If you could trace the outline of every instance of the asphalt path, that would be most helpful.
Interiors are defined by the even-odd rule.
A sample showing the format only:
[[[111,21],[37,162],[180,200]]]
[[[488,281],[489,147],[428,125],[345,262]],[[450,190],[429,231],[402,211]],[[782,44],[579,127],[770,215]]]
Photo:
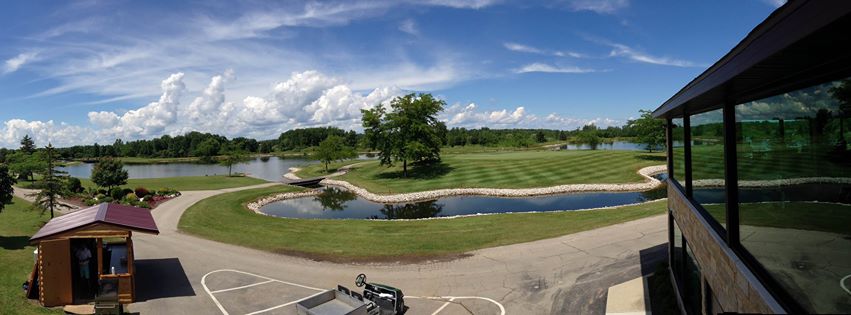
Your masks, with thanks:
[[[652,272],[655,264],[665,259],[666,216],[658,216],[550,239],[473,251],[469,257],[449,261],[412,264],[343,264],[313,261],[302,258],[276,254],[208,240],[181,233],[176,228],[183,212],[194,203],[221,193],[275,185],[271,184],[212,191],[190,191],[157,207],[153,213],[161,233],[157,235],[134,234],[137,302],[128,306],[128,311],[146,314],[281,314],[294,313],[294,302],[316,293],[318,289],[334,289],[339,284],[354,289],[354,277],[360,273],[368,274],[368,281],[387,284],[403,290],[412,309],[407,314],[526,314],[604,314],[607,287]],[[244,233],[251,233],[252,227],[248,226]]]

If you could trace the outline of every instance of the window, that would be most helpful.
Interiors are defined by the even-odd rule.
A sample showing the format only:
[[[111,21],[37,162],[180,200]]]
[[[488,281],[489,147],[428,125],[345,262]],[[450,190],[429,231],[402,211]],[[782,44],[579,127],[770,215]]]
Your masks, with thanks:
[[[715,221],[725,226],[725,215],[724,172],[724,160],[723,121],[722,108],[711,111],[690,116],[691,153],[692,159],[692,177],[693,199],[702,205]]]
[[[672,226],[673,228],[671,245],[671,255],[670,253],[672,267],[671,267],[676,279],[681,279],[682,276],[681,273],[683,261],[683,238],[681,230],[677,224],[676,220],[674,220],[672,215]]]
[[[674,172],[673,179],[677,181],[681,186],[685,186],[684,182],[685,176],[685,172],[684,168],[685,164],[684,153],[684,134],[685,130],[683,127],[683,119],[678,118],[676,119],[672,119],[672,143],[673,160]]]
[[[690,247],[686,242],[685,250],[686,254],[684,267],[682,284],[683,302],[688,314],[701,314],[702,304],[702,285],[701,274],[699,266]]]
[[[851,255],[851,154],[847,142],[850,136],[851,114],[851,80],[846,79],[819,85],[735,106],[739,198],[740,242],[773,279],[807,311],[817,313],[851,313],[849,294],[840,286],[851,287],[851,278],[843,278],[851,273],[848,262]]]

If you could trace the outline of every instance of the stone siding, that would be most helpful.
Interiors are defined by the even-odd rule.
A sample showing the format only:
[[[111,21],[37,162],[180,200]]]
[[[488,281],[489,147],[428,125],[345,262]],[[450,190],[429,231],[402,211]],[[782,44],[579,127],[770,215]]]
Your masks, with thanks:
[[[714,312],[732,312],[773,314],[785,312],[752,273],[732,250],[710,226],[705,218],[701,217],[680,190],[673,185],[668,185],[668,206],[672,211],[674,217],[695,257],[699,266],[703,282],[708,283],[717,302],[716,306],[720,306],[722,310],[715,309]]]

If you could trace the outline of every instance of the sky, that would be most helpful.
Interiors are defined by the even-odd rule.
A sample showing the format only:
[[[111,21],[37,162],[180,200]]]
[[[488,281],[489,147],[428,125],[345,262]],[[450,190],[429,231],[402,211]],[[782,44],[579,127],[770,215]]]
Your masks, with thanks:
[[[40,145],[64,146],[150,138],[196,131],[269,140],[290,129],[325,125],[360,130],[360,110],[389,102],[393,97],[414,92],[431,93],[448,103],[440,117],[449,127],[532,128],[572,129],[592,123],[602,127],[621,125],[638,116],[641,109],[654,109],[734,47],[747,33],[784,2],[772,0],[676,1],[595,0],[521,1],[503,0],[255,1],[59,1],[35,0],[0,2],[0,143],[0,147],[16,148],[27,133]]]

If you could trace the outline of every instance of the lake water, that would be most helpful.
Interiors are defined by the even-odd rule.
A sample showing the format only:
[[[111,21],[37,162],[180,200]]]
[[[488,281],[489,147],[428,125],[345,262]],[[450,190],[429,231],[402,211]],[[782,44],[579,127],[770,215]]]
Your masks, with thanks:
[[[635,151],[646,151],[646,145],[638,143],[626,141],[614,141],[612,142],[599,143],[595,148],[588,144],[582,144],[572,143],[560,146],[559,150],[589,150],[593,149],[600,150],[612,150]],[[653,151],[663,152],[664,146],[656,146]],[[682,142],[676,140],[673,144],[674,147],[682,147]]]
[[[522,198],[509,198],[478,196],[445,197],[437,200],[411,203],[385,204],[369,201],[343,189],[329,187],[324,189],[323,193],[317,196],[291,199],[274,202],[262,207],[260,211],[273,216],[297,218],[346,219],[414,219],[445,216],[467,215],[483,213],[494,213],[575,210],[630,204],[665,198],[666,192],[665,187],[646,192],[574,193]]]
[[[125,165],[129,178],[133,179],[144,178],[159,178],[172,177],[195,176],[228,175],[227,168],[217,164],[175,163],[165,164]],[[251,176],[270,181],[281,181],[283,175],[287,173],[290,167],[296,167],[317,162],[304,159],[271,157],[265,158],[257,157],[246,163],[235,165],[232,171],[236,173],[245,173]],[[60,168],[71,176],[81,178],[90,178],[94,163],[84,163]]]

